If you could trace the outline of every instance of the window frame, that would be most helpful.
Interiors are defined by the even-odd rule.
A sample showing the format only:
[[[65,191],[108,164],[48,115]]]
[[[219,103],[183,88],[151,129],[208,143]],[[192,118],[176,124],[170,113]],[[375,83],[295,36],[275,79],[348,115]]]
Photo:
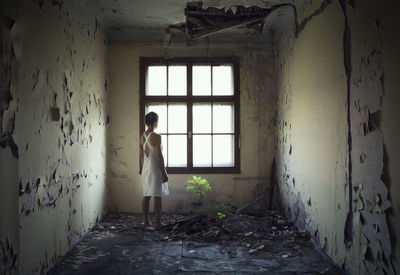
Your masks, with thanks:
[[[174,58],[154,57],[140,57],[139,63],[140,85],[139,89],[140,97],[139,103],[140,107],[139,123],[140,127],[140,136],[145,130],[145,125],[144,121],[146,104],[151,103],[187,103],[187,167],[167,167],[168,174],[194,174],[192,173],[204,174],[225,173],[223,174],[236,173],[240,173],[240,94],[240,85],[239,58],[235,56],[229,56],[227,57],[178,57]],[[194,103],[233,103],[234,107],[234,167],[193,167],[193,143],[192,107]],[[231,96],[203,96],[192,96],[192,66],[197,64],[214,65],[232,64],[233,68],[233,74],[234,80],[233,84],[234,94]],[[145,94],[146,76],[147,67],[153,65],[170,65],[172,64],[188,66],[187,73],[187,96],[148,96]],[[192,136],[188,135],[190,130],[192,132]],[[167,87],[168,85],[168,76],[167,78]]]

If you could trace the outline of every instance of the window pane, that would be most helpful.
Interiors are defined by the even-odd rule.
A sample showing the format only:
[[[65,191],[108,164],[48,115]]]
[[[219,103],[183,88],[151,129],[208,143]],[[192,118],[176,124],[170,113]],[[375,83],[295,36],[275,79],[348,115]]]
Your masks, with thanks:
[[[186,66],[169,66],[168,69],[168,95],[187,95],[187,71]]]
[[[187,135],[169,135],[168,138],[168,166],[171,167],[186,167],[187,165]]]
[[[226,65],[222,66],[213,66],[213,95],[232,95],[234,94],[233,89],[233,69],[231,65]]]
[[[187,131],[187,108],[186,104],[169,104],[168,107],[168,132],[171,133],[186,133]]]
[[[213,138],[213,166],[216,167],[233,167],[234,165],[234,135],[214,135]]]
[[[165,166],[168,166],[168,161],[167,150],[168,146],[167,139],[167,135],[161,135],[161,139],[162,153],[164,158]]]
[[[211,104],[193,104],[193,109],[192,113],[193,117],[193,133],[211,133]]]
[[[193,95],[201,96],[204,95],[211,95],[211,66],[207,65],[201,65],[203,66],[198,65],[200,66],[193,66],[192,68],[193,80]]]
[[[211,135],[193,135],[193,166],[196,167],[211,167]]]
[[[167,95],[167,91],[166,87],[167,83],[166,79],[167,75],[166,70],[166,66],[149,66],[148,69],[146,79],[146,95],[152,96],[161,95]]]
[[[167,131],[167,105],[164,103],[152,103],[145,106],[145,114],[146,114],[152,111],[158,114],[159,118],[158,125],[158,129],[157,127],[156,132],[161,133],[166,133]]]
[[[213,104],[213,133],[233,133],[234,131],[234,111],[233,104]]]

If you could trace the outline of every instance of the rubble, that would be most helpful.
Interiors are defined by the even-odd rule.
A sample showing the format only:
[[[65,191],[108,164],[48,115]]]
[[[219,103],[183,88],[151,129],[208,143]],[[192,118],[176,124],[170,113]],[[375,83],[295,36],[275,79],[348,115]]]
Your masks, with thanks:
[[[144,231],[151,233],[148,238],[158,241],[166,242],[182,240],[196,242],[209,242],[224,245],[229,243],[247,248],[250,254],[254,254],[261,250],[263,250],[273,253],[285,251],[285,255],[298,255],[299,251],[298,247],[311,246],[309,233],[299,230],[276,211],[266,211],[255,211],[238,214],[233,213],[227,213],[226,218],[220,220],[216,215],[196,214],[186,215],[170,214],[162,216],[162,221],[164,225],[161,230],[155,230],[151,227]],[[143,231],[141,215],[125,214],[114,214],[108,216],[101,222],[95,226],[91,233],[96,238],[104,238],[107,236],[115,234],[137,234]]]
[[[106,274],[105,267],[109,268],[109,272],[117,274],[153,274],[159,272],[165,274],[204,272],[216,273],[223,272],[230,272],[261,273],[278,271],[282,274],[295,272],[303,274],[313,274],[318,273],[322,270],[327,274],[339,274],[338,269],[323,259],[314,249],[307,232],[299,230],[276,211],[259,210],[238,214],[232,209],[225,212],[226,216],[221,220],[215,212],[182,215],[176,214],[166,214],[162,216],[163,227],[158,230],[153,227],[143,228],[143,215],[135,214],[109,214],[100,221],[94,227],[73,250],[66,255],[65,259],[57,264],[48,274],[97,274],[101,271]],[[164,264],[154,266],[155,262]]]

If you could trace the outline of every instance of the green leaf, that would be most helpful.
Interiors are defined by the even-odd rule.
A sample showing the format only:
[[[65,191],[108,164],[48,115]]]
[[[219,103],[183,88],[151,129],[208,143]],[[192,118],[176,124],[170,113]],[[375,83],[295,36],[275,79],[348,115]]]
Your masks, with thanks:
[[[217,215],[219,219],[222,219],[226,217],[226,214],[225,214],[221,212],[217,212]]]
[[[203,186],[203,190],[207,192],[208,191],[212,189],[210,185],[208,184],[204,185]]]
[[[193,186],[187,186],[186,189],[189,190],[193,190],[196,188]]]

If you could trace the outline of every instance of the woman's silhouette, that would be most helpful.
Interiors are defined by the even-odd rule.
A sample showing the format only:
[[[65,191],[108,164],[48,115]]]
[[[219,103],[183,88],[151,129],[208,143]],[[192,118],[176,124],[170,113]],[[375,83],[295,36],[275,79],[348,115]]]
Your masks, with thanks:
[[[140,141],[141,144],[140,149],[140,156],[142,171],[141,170],[144,195],[142,202],[142,208],[144,216],[144,227],[150,226],[149,215],[149,206],[151,197],[154,197],[154,210],[156,214],[156,228],[160,228],[161,226],[162,196],[165,196],[169,194],[168,185],[167,186],[168,177],[165,166],[164,159],[162,152],[161,136],[153,131],[158,127],[158,115],[154,112],[150,112],[145,117],[145,123],[148,128],[141,136]]]

